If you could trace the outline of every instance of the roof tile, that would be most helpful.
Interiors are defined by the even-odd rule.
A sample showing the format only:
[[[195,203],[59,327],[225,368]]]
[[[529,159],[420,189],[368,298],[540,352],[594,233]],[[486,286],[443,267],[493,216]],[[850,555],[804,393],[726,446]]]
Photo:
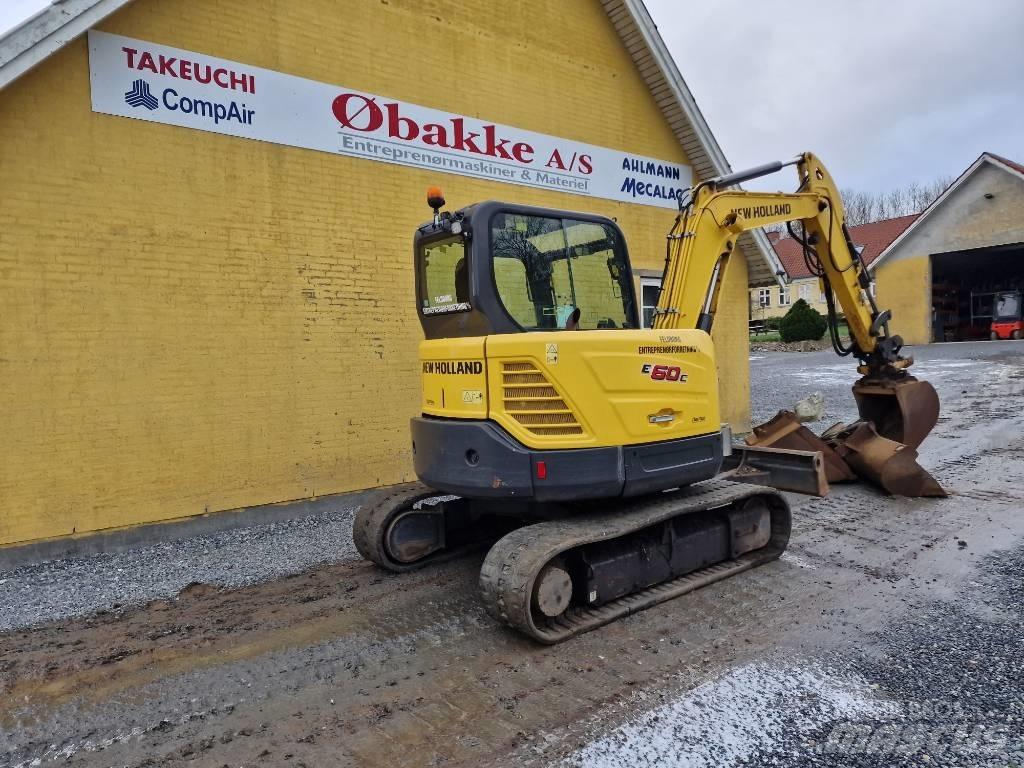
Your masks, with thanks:
[[[867,266],[920,215],[912,214],[851,227],[850,232],[855,246],[863,246],[861,256]],[[788,236],[776,238],[772,238],[772,244],[787,273],[790,280],[805,278],[812,276],[805,263],[800,245],[793,239]]]
[[[1024,174],[1024,165],[1021,164],[994,153],[987,152],[985,153],[1020,173]]]

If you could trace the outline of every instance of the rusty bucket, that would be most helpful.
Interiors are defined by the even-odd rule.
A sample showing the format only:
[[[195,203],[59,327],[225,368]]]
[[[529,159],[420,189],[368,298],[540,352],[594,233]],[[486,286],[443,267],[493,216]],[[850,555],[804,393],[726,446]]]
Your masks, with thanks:
[[[858,476],[875,484],[891,494],[909,497],[946,497],[947,493],[932,476],[917,463],[917,452],[914,447],[894,441],[878,434],[874,426],[868,422],[860,422],[849,435],[843,438],[837,450],[844,460]]]
[[[908,377],[900,381],[890,382],[861,381],[853,386],[853,394],[862,420],[874,424],[877,435],[916,450],[936,425],[939,414],[939,400],[937,392],[929,382]]]
[[[880,487],[890,494],[912,497],[943,497],[947,494],[935,479],[917,463],[917,449],[938,422],[939,397],[931,383],[907,377],[898,381],[863,380],[854,385],[853,392],[861,419],[850,424],[838,424],[828,429],[819,437],[802,425],[791,412],[781,411],[770,421],[753,429],[753,433],[746,441],[748,445],[802,451],[820,451],[829,483],[834,483],[859,477]]]
[[[769,421],[761,425],[753,427],[753,434],[745,439],[746,444],[753,447],[768,447],[788,450],[821,452],[828,483],[837,483],[855,479],[855,475],[833,448],[799,422],[794,413],[786,410],[780,412]]]

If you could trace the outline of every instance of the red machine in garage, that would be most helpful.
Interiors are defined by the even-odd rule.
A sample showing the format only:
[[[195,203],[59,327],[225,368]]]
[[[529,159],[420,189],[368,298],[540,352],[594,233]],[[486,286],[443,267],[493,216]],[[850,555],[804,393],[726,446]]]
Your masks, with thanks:
[[[1024,335],[1024,317],[1022,317],[1022,295],[1020,291],[1004,291],[996,294],[994,304],[994,310],[990,336],[992,340],[1003,339],[1021,339]]]

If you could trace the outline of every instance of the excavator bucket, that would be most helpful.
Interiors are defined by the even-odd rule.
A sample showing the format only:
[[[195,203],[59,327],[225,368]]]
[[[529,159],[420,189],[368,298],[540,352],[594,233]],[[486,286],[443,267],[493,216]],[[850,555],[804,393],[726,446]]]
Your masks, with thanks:
[[[946,493],[936,480],[917,463],[917,452],[914,447],[880,436],[871,422],[859,422],[851,433],[841,439],[837,451],[857,475],[879,486],[892,495],[911,497],[946,497]]]
[[[890,494],[912,497],[943,497],[947,494],[935,479],[917,463],[917,449],[937,423],[939,408],[938,395],[930,383],[909,378],[900,382],[886,383],[858,383],[852,388],[862,420],[847,425],[837,424],[818,436],[800,423],[792,412],[780,411],[773,419],[753,429],[753,434],[746,438],[747,445],[797,451],[820,451],[829,484],[859,477],[880,487]]]
[[[871,422],[879,436],[916,450],[936,425],[939,414],[939,399],[936,391],[930,383],[909,377],[903,381],[890,383],[858,383],[853,386],[853,392],[862,421]]]

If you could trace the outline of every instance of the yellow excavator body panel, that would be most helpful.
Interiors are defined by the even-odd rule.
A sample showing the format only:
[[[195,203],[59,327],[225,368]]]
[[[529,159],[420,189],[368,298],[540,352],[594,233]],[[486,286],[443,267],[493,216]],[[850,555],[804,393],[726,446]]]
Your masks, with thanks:
[[[720,418],[716,367],[711,337],[703,331],[601,330],[567,332],[561,331],[490,335],[483,337],[427,340],[420,344],[423,390],[423,413],[432,417],[492,420],[527,448],[550,450],[635,445],[690,437],[720,431]]]

